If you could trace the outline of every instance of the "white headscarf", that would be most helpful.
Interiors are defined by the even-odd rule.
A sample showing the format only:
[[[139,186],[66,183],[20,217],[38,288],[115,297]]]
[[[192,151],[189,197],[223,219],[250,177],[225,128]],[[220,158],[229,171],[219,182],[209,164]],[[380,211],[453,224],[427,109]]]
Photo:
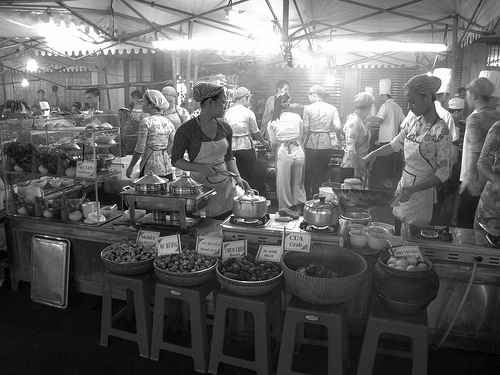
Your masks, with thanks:
[[[162,93],[160,91],[156,90],[146,90],[144,94],[153,105],[160,110],[166,110],[169,108],[169,104]]]

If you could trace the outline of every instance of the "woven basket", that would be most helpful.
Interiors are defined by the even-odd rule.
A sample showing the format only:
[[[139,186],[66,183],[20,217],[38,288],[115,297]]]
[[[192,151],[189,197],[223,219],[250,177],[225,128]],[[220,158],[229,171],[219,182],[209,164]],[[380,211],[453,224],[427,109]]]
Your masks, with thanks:
[[[367,266],[366,260],[360,255],[353,251],[335,246],[327,250],[312,250],[308,253],[289,251],[285,252],[282,257],[281,262],[286,283],[292,293],[304,301],[312,304],[325,305],[341,303],[349,300],[355,296],[359,291],[362,285]],[[310,263],[320,264],[328,269],[338,273],[339,277],[335,278],[321,278],[304,275],[295,271],[298,267],[307,265]]]
[[[155,261],[153,265],[156,276],[157,275],[158,279],[165,283],[170,285],[183,287],[186,286],[194,286],[202,284],[208,281],[214,277],[215,269],[218,263],[215,263],[210,267],[204,270],[195,272],[184,272],[186,273],[171,272],[164,269],[158,267]]]
[[[273,278],[267,280],[259,281],[242,281],[228,278],[221,274],[218,267],[216,271],[218,280],[222,288],[227,290],[233,293],[244,296],[258,296],[266,294],[278,287],[281,281],[283,274],[283,269],[278,275]]]
[[[111,272],[116,274],[125,275],[137,275],[149,272],[153,270],[153,265],[155,258],[151,258],[143,261],[133,262],[127,262],[119,263],[113,262],[107,259],[103,258],[103,254],[107,249],[106,247],[101,253],[101,259],[106,269]]]

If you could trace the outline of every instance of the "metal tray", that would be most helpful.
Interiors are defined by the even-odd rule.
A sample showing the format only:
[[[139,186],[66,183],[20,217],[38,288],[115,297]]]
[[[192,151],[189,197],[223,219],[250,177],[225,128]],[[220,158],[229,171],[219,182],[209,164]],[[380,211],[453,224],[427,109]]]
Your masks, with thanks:
[[[69,276],[70,254],[70,241],[66,239],[41,235],[34,235],[32,239],[31,251],[32,267],[31,292],[31,299],[36,302],[53,306],[60,308],[66,308],[67,303]]]

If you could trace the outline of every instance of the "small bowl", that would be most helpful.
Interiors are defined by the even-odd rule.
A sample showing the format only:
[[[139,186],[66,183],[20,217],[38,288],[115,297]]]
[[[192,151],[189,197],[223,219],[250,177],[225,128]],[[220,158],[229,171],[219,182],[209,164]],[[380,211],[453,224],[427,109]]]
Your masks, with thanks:
[[[97,215],[97,213],[93,212],[91,214],[90,212],[85,222],[89,221],[87,222],[93,223],[104,222],[106,221],[106,217],[104,215],[100,214],[99,218]]]
[[[379,234],[383,234],[387,235],[388,234],[388,230],[383,227],[379,226],[373,226],[368,225],[366,228],[367,233],[371,233],[373,234],[377,233]]]
[[[381,222],[369,222],[368,225],[368,227],[381,227],[386,229],[389,234],[395,234],[395,226],[387,223]]]
[[[387,233],[368,232],[367,234],[369,247],[373,250],[379,251],[385,248],[387,244],[388,237]]]
[[[49,180],[49,182],[50,186],[55,187],[60,187],[62,183],[61,180],[57,179],[52,179],[54,180]]]
[[[354,230],[353,231],[359,230],[358,231],[364,230],[362,231],[365,231],[366,230],[366,226],[362,224],[361,224],[351,223],[353,224],[348,224],[348,231]]]
[[[349,231],[350,238],[350,242],[352,246],[359,249],[364,247],[365,246],[366,246],[368,240],[367,239],[366,231],[363,229],[355,229]]]
[[[107,218],[107,219],[117,214],[117,204],[110,206],[105,206],[100,208],[99,212]]]
[[[37,179],[32,181],[33,186],[43,188],[47,183],[47,179]]]

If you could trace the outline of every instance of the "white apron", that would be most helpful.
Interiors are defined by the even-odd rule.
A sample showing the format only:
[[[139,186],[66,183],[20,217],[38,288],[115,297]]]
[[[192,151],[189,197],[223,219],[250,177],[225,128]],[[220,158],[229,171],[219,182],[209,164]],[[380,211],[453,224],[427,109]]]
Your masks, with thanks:
[[[406,137],[404,143],[405,166],[395,194],[398,195],[402,187],[409,187],[419,183],[433,176],[435,172],[431,166],[420,153],[420,144],[427,132],[413,140]],[[401,203],[393,208],[393,213],[402,223],[422,226],[426,226],[430,224],[432,218],[433,206],[436,201],[436,189],[434,187],[414,193],[407,202]]]
[[[203,174],[198,172],[192,172],[191,177],[203,184],[207,188],[214,189],[218,193],[210,198],[209,202],[205,208],[207,217],[215,217],[219,215],[232,210],[233,199],[236,195],[236,187],[232,178],[224,175],[218,175],[214,177],[207,177]],[[219,171],[227,171],[227,166],[224,159],[229,145],[226,138],[216,141],[203,142],[199,152],[194,162],[206,164],[214,164]]]

